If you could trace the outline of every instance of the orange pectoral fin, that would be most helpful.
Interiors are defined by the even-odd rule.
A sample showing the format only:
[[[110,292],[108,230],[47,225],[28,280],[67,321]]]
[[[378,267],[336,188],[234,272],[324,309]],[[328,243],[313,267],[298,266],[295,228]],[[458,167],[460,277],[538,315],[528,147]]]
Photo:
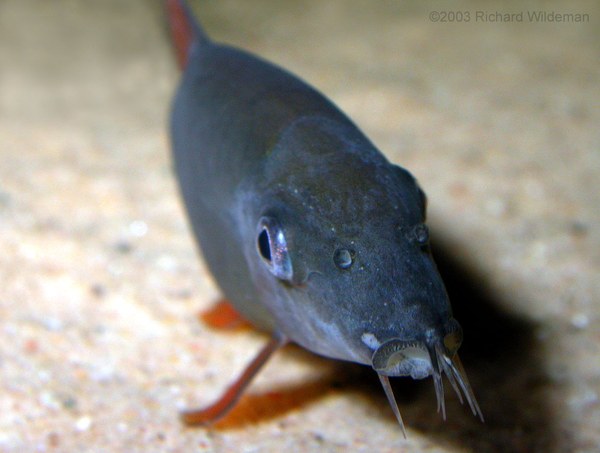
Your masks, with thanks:
[[[230,331],[251,328],[252,326],[247,320],[243,318],[227,300],[221,300],[212,307],[198,314],[199,320],[212,328],[220,330],[225,330]]]
[[[227,414],[234,406],[253,379],[266,363],[271,356],[287,342],[287,338],[280,335],[274,335],[271,339],[259,353],[251,362],[244,371],[215,403],[203,409],[185,411],[181,413],[181,419],[187,425],[194,426],[211,424],[217,421]]]

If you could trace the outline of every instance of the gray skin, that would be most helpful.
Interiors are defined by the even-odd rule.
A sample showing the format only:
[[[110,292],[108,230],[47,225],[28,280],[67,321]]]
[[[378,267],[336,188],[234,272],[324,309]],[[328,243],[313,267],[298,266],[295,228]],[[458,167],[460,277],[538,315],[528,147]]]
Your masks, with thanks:
[[[315,353],[329,357],[373,366],[380,375],[410,375],[418,379],[434,374],[439,409],[443,404],[440,373],[445,371],[456,390],[459,384],[469,401],[476,402],[455,358],[460,341],[460,328],[452,315],[447,293],[430,253],[425,222],[426,199],[413,176],[406,170],[390,163],[342,112],[317,91],[288,72],[248,53],[211,42],[197,27],[196,38],[172,108],[171,133],[177,175],[193,231],[207,263],[223,293],[243,316],[260,328],[282,336]]]
[[[422,341],[432,336],[441,340],[447,333],[445,326],[452,316],[448,298],[427,246],[420,244],[410,232],[425,221],[425,199],[414,178],[405,170],[389,163],[353,123],[323,96],[293,76],[257,58],[231,48],[207,43],[194,49],[175,100],[172,118],[173,149],[180,186],[195,234],[210,269],[226,296],[249,321],[266,330],[277,330],[309,350],[333,358],[371,365],[372,352],[362,340],[363,333],[373,333],[380,342],[393,338]],[[290,280],[276,278],[257,249],[259,219],[266,215],[276,218],[284,232],[293,271]],[[340,269],[333,260],[337,248],[354,250],[354,263],[347,269]]]

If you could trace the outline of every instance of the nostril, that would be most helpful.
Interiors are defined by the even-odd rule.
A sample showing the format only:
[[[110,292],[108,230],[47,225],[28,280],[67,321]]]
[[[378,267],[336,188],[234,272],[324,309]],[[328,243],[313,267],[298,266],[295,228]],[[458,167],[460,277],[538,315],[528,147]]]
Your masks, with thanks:
[[[412,232],[414,240],[420,245],[423,246],[427,245],[429,241],[429,231],[428,227],[424,224],[419,224],[414,227]]]
[[[407,240],[421,247],[426,247],[429,245],[430,235],[429,230],[426,224],[421,223],[410,227],[412,226],[398,226],[397,229],[401,236],[402,236]]]

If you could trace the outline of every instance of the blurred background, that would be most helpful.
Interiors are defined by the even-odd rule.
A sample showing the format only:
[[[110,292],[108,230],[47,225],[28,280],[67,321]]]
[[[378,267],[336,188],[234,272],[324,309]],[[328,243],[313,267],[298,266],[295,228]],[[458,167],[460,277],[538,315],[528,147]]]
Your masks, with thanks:
[[[465,334],[462,358],[487,421],[482,425],[447,392],[448,421],[436,414],[433,383],[397,379],[396,389],[409,436],[405,441],[377,384],[368,369],[317,358],[292,347],[279,354],[260,375],[238,410],[212,429],[185,429],[176,417],[180,408],[208,404],[225,388],[262,345],[266,337],[251,330],[218,331],[200,319],[219,299],[219,292],[196,251],[179,200],[170,161],[167,128],[169,104],[178,78],[160,1],[4,0],[0,1],[0,450],[5,451],[490,451],[597,451],[600,444],[600,147],[600,7],[598,2],[483,2],[359,1],[193,0],[193,8],[212,38],[255,52],[301,76],[336,102],[392,161],[410,169],[429,196],[429,215],[436,255]]]

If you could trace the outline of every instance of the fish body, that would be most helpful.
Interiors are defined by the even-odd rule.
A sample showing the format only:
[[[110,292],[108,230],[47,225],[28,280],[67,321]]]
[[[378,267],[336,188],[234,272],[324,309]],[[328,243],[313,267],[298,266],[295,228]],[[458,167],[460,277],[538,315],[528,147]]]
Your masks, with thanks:
[[[353,122],[322,94],[289,72],[253,54],[211,41],[193,18],[185,1],[169,0],[168,7],[179,60],[184,72],[172,106],[171,139],[177,177],[193,232],[209,268],[226,297],[243,316],[259,328],[271,332],[279,345],[288,340],[322,356],[369,365],[378,373],[400,422],[387,376],[410,375],[416,379],[434,375],[439,409],[444,410],[441,374],[445,373],[456,390],[462,389],[474,413],[481,414],[456,355],[463,334],[453,316],[445,288],[431,256],[426,218],[426,197],[413,176],[407,170],[389,162]]]

